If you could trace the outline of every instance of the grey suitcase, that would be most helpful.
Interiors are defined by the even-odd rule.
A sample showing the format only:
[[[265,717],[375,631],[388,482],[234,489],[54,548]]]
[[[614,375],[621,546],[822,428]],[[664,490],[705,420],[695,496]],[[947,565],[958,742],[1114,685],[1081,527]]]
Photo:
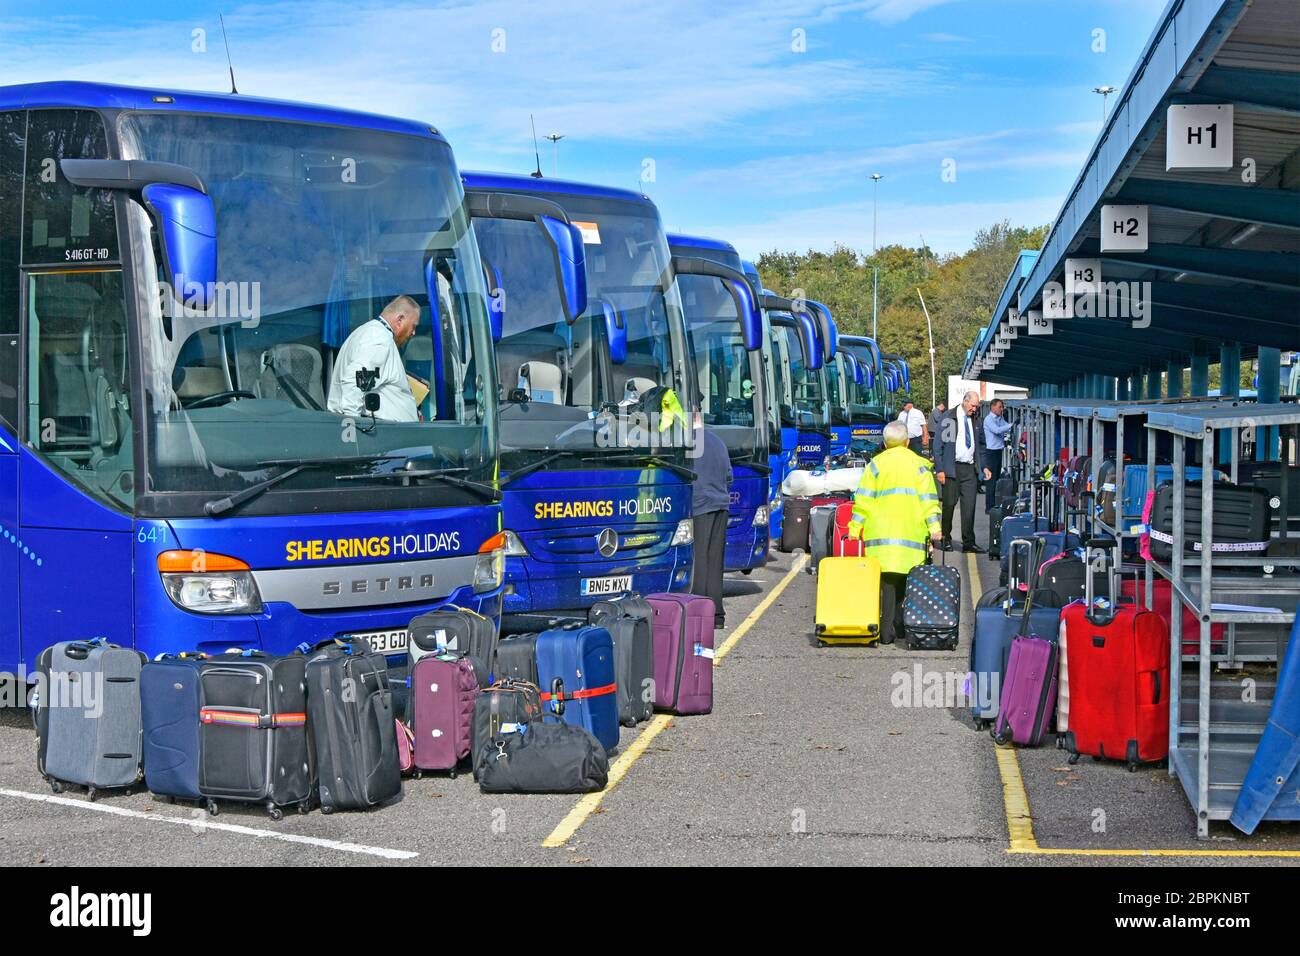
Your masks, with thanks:
[[[811,561],[809,565],[809,573],[815,574],[821,559],[830,555],[834,536],[835,520],[839,505],[819,505],[811,508],[809,521],[810,531],[809,535],[810,543]]]
[[[619,723],[624,726],[631,727],[652,717],[654,702],[654,671],[653,610],[647,601],[638,594],[630,594],[611,600],[598,602],[589,611],[589,624],[605,627],[609,630],[614,647]]]
[[[141,777],[142,726],[140,704],[140,674],[145,658],[139,652],[97,639],[86,641],[62,642],[46,649],[38,657],[39,680],[34,717],[38,733],[38,768],[57,794],[66,783],[87,787],[92,800],[99,790],[132,787]]]

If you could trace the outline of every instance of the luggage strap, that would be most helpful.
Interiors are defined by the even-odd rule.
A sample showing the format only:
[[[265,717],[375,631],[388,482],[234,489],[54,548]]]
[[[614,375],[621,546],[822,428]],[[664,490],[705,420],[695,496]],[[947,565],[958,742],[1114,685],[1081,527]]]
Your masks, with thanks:
[[[1255,552],[1265,550],[1269,544],[1268,540],[1259,542],[1243,542],[1211,543],[1211,553],[1226,552]],[[1174,539],[1171,534],[1152,529],[1147,532],[1152,539],[1168,544],[1172,544]],[[1198,552],[1203,550],[1202,542],[1196,540],[1193,544],[1193,549]]]
[[[571,693],[554,694],[549,692],[541,692],[541,701],[560,700],[573,700],[584,699],[616,693],[617,687],[616,682],[597,687],[580,689]]]
[[[200,723],[205,724],[217,724],[246,727],[252,729],[267,729],[286,726],[304,726],[307,719],[307,713],[254,714],[245,712],[227,711],[216,708],[203,708],[200,712]]]

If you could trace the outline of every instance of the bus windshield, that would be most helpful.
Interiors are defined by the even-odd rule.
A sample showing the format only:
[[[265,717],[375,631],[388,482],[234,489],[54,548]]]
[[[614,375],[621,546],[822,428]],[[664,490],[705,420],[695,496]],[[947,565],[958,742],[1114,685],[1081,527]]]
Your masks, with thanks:
[[[762,401],[762,356],[747,350],[742,336],[734,299],[716,278],[701,276],[679,276],[679,282],[690,332],[696,378],[696,393],[704,423],[712,428],[727,446],[733,461],[766,459],[763,410],[756,414],[756,404]]]
[[[810,369],[805,365],[799,333],[793,325],[778,325],[777,329],[784,342],[784,351],[788,357],[794,406],[792,417],[797,427],[818,430],[824,429],[827,425],[825,404],[826,398],[823,386],[824,377],[821,370]]]
[[[500,219],[476,219],[475,228],[483,261],[493,278],[499,277],[504,306],[502,335],[496,346],[497,371],[502,390],[500,419],[503,470],[521,468],[557,450],[588,451],[592,454],[563,456],[547,467],[586,469],[603,451],[614,450],[609,463],[625,468],[628,448],[675,456],[682,453],[659,434],[636,428],[611,430],[621,411],[638,407],[639,398],[660,386],[675,389],[683,408],[691,408],[693,396],[682,394],[686,351],[682,312],[677,288],[670,281],[668,246],[654,206],[616,198],[544,194],[561,205],[584,236],[589,308],[570,326],[562,314],[562,299],[550,244],[534,222]],[[626,337],[626,349],[611,350],[610,323],[620,325]]]
[[[177,302],[159,265],[158,240],[144,211],[133,207],[131,223],[140,297],[148,493],[174,496],[163,511],[186,513],[205,498],[246,488],[302,460],[314,463],[247,506],[249,511],[363,510],[393,503],[374,489],[391,489],[409,508],[468,501],[464,485],[431,480],[433,470],[478,482],[494,480],[496,393],[482,271],[450,148],[437,139],[347,127],[179,113],[126,113],[118,122],[124,157],[180,164],[197,171],[213,200],[220,248],[215,300],[204,309]],[[390,375],[398,402],[383,401],[377,410],[342,408],[330,397],[348,386],[341,354],[352,335],[377,337],[387,323],[374,324],[382,309],[400,295],[419,305],[419,322]],[[424,478],[391,479],[398,468],[425,472]],[[430,310],[429,285],[435,288],[436,309]]]
[[[847,361],[841,351],[826,366],[826,373],[832,425],[849,425],[850,421],[848,412],[849,390],[853,385],[852,373],[847,366]]]

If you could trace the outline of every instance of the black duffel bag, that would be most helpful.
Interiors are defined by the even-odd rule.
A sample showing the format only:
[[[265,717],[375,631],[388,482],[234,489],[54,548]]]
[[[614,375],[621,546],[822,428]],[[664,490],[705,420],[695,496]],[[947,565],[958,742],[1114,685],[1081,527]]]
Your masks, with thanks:
[[[505,734],[491,741],[479,767],[479,784],[483,793],[552,793],[575,794],[602,790],[607,784],[609,765],[604,746],[591,734],[581,727],[560,721],[546,722],[545,716],[556,716],[549,714],[528,724],[525,732]]]

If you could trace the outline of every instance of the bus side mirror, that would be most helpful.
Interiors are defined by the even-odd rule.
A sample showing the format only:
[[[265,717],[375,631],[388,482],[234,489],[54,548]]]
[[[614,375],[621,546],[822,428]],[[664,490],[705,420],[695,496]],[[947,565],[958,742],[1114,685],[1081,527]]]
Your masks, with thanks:
[[[749,283],[734,280],[725,280],[737,307],[739,317],[742,340],[747,351],[756,351],[762,348],[763,340],[762,316]]]
[[[217,239],[214,207],[209,195],[187,186],[167,183],[153,183],[142,188],[142,199],[153,220],[160,237],[164,274],[171,284],[174,297],[188,306],[206,309],[213,298],[217,279]]]
[[[796,317],[799,327],[801,342],[803,348],[806,368],[816,371],[823,367],[824,361],[821,339],[811,317],[801,311]]]
[[[491,334],[493,342],[499,342],[503,335],[503,327],[506,304],[506,294],[502,285],[501,272],[485,259],[482,262],[487,284],[488,299],[487,306]]]
[[[550,216],[540,215],[537,219],[551,243],[555,260],[558,284],[563,291],[566,323],[572,324],[587,310],[588,296],[585,266],[585,249],[581,231],[575,226]]]
[[[622,312],[618,310],[609,302],[601,299],[600,302],[604,318],[611,362],[616,365],[621,365],[626,362],[628,355],[628,346],[626,325]]]

